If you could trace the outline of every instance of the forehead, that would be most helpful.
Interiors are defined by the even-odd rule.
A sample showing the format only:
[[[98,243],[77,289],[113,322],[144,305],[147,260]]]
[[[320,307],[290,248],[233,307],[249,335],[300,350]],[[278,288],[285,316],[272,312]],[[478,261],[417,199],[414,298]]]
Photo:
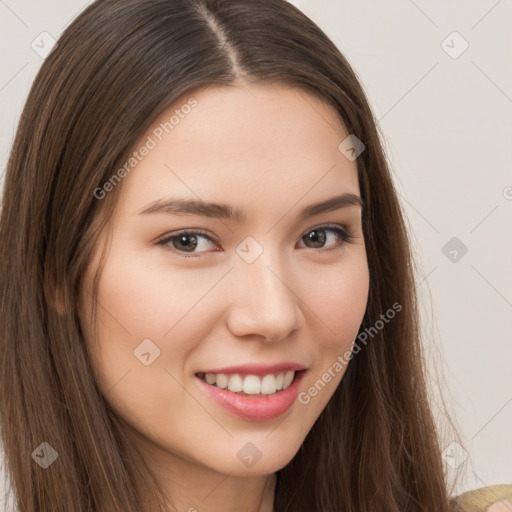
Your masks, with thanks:
[[[310,202],[340,192],[358,193],[357,167],[339,151],[338,146],[348,134],[333,108],[312,95],[291,86],[249,86],[210,87],[182,97],[158,117],[134,148],[138,155],[131,163],[129,172],[124,179],[119,207],[124,214],[134,214],[149,203],[166,195],[174,195],[194,199],[222,201],[244,207],[255,201],[263,208],[265,204],[298,202],[306,195]]]

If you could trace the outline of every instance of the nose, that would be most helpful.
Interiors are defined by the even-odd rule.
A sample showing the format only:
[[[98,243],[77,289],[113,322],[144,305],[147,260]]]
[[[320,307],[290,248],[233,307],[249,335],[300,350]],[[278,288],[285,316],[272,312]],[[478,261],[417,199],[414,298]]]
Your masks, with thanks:
[[[234,281],[231,285],[231,302],[228,318],[228,328],[235,336],[259,336],[270,342],[275,342],[286,338],[302,326],[304,319],[300,306],[301,302],[294,289],[295,278],[288,272],[284,271],[284,264],[278,264],[276,258],[264,257],[267,251],[251,264],[240,260],[231,276]]]

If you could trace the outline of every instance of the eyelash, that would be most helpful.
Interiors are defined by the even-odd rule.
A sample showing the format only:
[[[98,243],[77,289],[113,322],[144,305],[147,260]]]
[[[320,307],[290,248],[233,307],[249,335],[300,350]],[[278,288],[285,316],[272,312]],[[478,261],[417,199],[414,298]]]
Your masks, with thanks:
[[[313,231],[329,231],[338,235],[342,240],[342,242],[328,249],[310,249],[317,252],[329,253],[340,250],[347,244],[352,244],[355,237],[354,233],[344,226],[328,224],[323,225],[312,228],[305,232],[301,239],[307,234]],[[207,233],[201,230],[192,229],[179,231],[174,234],[168,236],[155,243],[158,245],[164,246],[164,249],[169,250],[184,258],[196,257],[197,258],[203,251],[193,254],[185,254],[167,244],[174,239],[184,235],[199,235],[204,237],[215,243],[215,240],[210,237]]]

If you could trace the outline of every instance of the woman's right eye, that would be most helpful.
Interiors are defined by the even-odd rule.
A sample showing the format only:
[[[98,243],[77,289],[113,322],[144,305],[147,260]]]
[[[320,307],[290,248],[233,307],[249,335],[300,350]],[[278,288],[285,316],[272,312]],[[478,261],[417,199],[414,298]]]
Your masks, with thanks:
[[[157,242],[157,245],[161,245],[175,252],[182,257],[198,257],[197,252],[207,252],[205,251],[195,251],[196,248],[203,248],[206,243],[201,243],[200,239],[205,239],[213,242],[212,238],[204,232],[200,231],[182,231],[178,233],[168,236]],[[183,254],[187,252],[190,254]]]

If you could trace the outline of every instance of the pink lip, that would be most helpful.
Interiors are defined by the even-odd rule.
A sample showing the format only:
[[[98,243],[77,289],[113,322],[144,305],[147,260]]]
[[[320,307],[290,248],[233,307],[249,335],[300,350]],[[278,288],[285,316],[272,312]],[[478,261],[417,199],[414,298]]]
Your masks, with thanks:
[[[289,387],[272,395],[260,397],[239,395],[226,389],[221,389],[207,383],[198,377],[196,379],[199,385],[204,392],[218,404],[234,415],[245,420],[256,421],[263,421],[272,419],[278,417],[291,407],[297,397],[300,383],[305,372],[301,372],[296,374],[293,382]],[[223,373],[220,371],[213,373]]]
[[[202,373],[223,374],[229,374],[252,375],[263,376],[268,374],[284,372],[292,370],[293,371],[300,371],[306,369],[306,367],[302,365],[290,362],[283,362],[271,365],[255,364],[249,364],[220,368],[204,370]]]

